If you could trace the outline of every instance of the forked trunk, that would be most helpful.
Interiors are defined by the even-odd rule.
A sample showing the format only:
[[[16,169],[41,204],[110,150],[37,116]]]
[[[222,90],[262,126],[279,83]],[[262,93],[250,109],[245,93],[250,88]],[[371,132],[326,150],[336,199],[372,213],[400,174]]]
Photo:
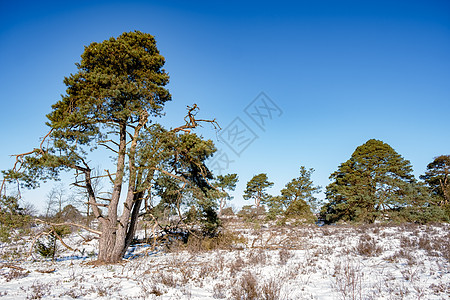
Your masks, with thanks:
[[[132,241],[136,231],[139,210],[142,202],[141,193],[137,193],[135,202],[133,203],[133,207],[129,221],[122,225],[121,222],[117,222],[115,226],[111,226],[110,223],[102,229],[102,234],[99,241],[99,248],[98,261],[106,263],[116,263],[121,261]]]
[[[122,227],[116,228],[113,226],[102,229],[102,234],[99,240],[99,248],[98,261],[104,263],[116,263],[121,261],[129,245],[126,244],[126,229]]]

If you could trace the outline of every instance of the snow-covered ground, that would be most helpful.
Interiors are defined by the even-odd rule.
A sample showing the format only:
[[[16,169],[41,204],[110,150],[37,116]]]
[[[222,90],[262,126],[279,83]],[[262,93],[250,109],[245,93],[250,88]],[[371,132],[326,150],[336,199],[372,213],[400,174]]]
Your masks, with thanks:
[[[228,249],[205,251],[196,251],[197,247],[180,248],[170,251],[153,251],[147,246],[136,246],[123,263],[111,265],[90,265],[95,259],[96,239],[86,242],[77,235],[72,235],[66,243],[79,249],[74,252],[63,250],[55,262],[41,259],[34,253],[34,260],[11,260],[18,253],[28,251],[28,246],[19,242],[8,245],[1,244],[0,281],[0,295],[2,299],[229,299],[449,299],[450,289],[450,226],[446,224],[440,225],[364,226],[360,227],[340,226],[317,227],[313,226],[293,227],[282,227],[237,223],[229,223],[226,230],[234,233],[234,245]]]

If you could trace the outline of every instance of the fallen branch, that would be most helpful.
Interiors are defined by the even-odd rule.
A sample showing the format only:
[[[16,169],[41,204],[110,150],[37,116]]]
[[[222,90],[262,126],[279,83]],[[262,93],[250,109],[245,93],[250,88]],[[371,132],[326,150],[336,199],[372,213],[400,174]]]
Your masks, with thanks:
[[[24,269],[24,268],[9,264],[2,264],[0,265],[0,269],[3,268],[9,268],[21,271],[26,271],[26,269]]]
[[[52,273],[56,271],[56,269],[54,268],[46,270],[35,270],[36,272],[43,273]]]
[[[76,249],[74,249],[66,244],[61,237],[56,231],[53,226],[52,226],[49,231],[44,231],[37,235],[33,240],[29,250],[28,257],[32,256],[32,253],[35,245],[38,239],[44,235],[49,235],[53,233],[56,238],[60,241],[62,245],[71,251],[77,251],[81,252],[80,250]],[[56,225],[54,226],[58,226],[60,225]]]

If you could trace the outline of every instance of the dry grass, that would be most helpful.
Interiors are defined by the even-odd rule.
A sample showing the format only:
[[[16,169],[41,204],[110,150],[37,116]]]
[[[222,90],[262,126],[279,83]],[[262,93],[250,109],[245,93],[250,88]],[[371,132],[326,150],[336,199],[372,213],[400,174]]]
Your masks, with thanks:
[[[362,234],[364,235],[361,235],[358,243],[356,247],[355,248],[356,253],[363,256],[378,256],[383,251],[382,247],[377,244],[377,241],[367,234]]]
[[[446,233],[449,227],[408,225],[398,227],[390,226],[365,226],[361,228],[350,226],[331,226],[323,228],[308,226],[300,227],[242,226],[233,223],[234,228],[216,238],[190,238],[186,244],[174,243],[170,251],[162,252],[150,256],[133,259],[120,265],[109,266],[105,265],[74,269],[58,281],[48,281],[48,285],[38,281],[24,286],[22,292],[28,299],[53,298],[85,298],[156,299],[161,296],[173,299],[199,299],[196,293],[200,289],[214,299],[321,299],[317,285],[335,299],[412,299],[445,298],[449,291],[448,279],[450,234]],[[28,273],[25,269],[15,272],[2,268],[0,272],[1,284],[32,281],[34,272]],[[127,295],[120,282],[127,282],[129,286],[134,284],[137,295]],[[88,277],[82,272],[89,272],[90,268],[102,268],[102,276]],[[7,293],[0,288],[0,295]],[[57,289],[65,285],[65,290]]]

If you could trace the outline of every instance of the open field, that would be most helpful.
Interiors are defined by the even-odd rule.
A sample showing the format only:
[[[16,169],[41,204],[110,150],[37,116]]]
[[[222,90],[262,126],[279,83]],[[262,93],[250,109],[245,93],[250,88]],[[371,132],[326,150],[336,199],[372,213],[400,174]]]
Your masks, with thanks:
[[[153,251],[148,245],[138,245],[131,249],[127,260],[120,264],[99,266],[90,264],[95,258],[96,240],[85,241],[78,235],[72,234],[66,242],[79,250],[72,252],[62,248],[55,262],[41,259],[34,253],[34,259],[22,260],[13,258],[27,251],[29,245],[21,241],[1,246],[2,263],[0,271],[0,294],[3,299],[217,299],[447,299],[450,292],[450,227],[447,223],[423,226],[411,224],[395,226],[319,226],[281,227],[229,222],[220,243],[195,240],[185,244],[173,245],[170,250],[162,246]]]

